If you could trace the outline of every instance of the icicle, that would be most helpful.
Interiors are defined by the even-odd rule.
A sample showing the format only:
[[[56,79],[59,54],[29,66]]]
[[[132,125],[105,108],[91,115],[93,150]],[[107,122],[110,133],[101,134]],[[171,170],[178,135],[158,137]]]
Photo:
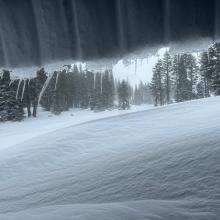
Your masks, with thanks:
[[[23,79],[19,79],[19,81],[16,93],[16,99],[17,101],[18,97],[20,87],[22,80]]]
[[[141,69],[143,65],[143,58],[141,58],[140,63]],[[148,62],[148,55],[147,57],[147,64]]]
[[[102,89],[103,91],[102,84],[102,73],[101,76],[101,95],[102,93]]]
[[[30,77],[28,80],[28,86],[29,88],[30,81]]]
[[[135,60],[135,76],[137,72],[137,57]]]
[[[207,53],[208,62],[209,64],[210,59],[209,50]]]
[[[24,83],[22,92],[21,101],[23,100],[24,93],[26,85],[26,80],[24,80]]]
[[[14,81],[15,80],[13,80],[11,80],[9,84],[9,88]]]
[[[53,75],[52,73],[51,75],[49,75],[45,82],[39,95],[38,101],[38,105],[39,105],[43,95],[47,87],[48,86],[51,79]]]
[[[55,84],[55,90],[56,90],[59,76],[59,72],[57,72]]]
[[[96,88],[96,84],[95,86],[96,80],[96,74],[94,72],[94,89]]]

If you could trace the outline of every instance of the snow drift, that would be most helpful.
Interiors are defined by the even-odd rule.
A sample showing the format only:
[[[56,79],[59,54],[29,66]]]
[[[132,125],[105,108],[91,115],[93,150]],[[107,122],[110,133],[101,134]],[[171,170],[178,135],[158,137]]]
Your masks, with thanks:
[[[84,123],[57,130],[47,134],[41,135],[10,147],[1,149],[0,162],[0,220],[16,220],[20,219],[37,220],[59,220],[70,219],[109,220],[158,219],[181,220],[185,219],[212,220],[219,220],[220,212],[220,131],[219,127],[220,123],[219,111],[220,107],[220,98],[218,97],[171,105],[130,114],[117,116]]]

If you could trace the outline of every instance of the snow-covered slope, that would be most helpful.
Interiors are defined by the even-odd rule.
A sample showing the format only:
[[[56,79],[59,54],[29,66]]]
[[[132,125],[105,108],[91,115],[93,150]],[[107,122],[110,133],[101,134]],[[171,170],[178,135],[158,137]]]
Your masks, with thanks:
[[[90,110],[74,109],[68,110],[70,111],[63,112],[59,115],[55,115],[48,111],[44,111],[39,108],[38,110],[38,114],[37,118],[26,118],[21,122],[6,122],[0,124],[0,149],[7,148],[13,145],[29,140],[29,139],[61,129],[71,126],[91,121],[129,113],[141,111],[154,108],[153,105],[143,105],[137,106],[133,105],[130,109],[122,111],[116,109],[112,110],[108,110],[96,112]]]
[[[68,127],[30,139],[25,142],[1,149],[0,158],[0,220],[65,220],[69,219],[84,220],[145,220],[150,219],[183,220],[187,219],[204,220],[218,220],[220,215],[220,118],[219,114],[220,104],[220,97],[194,101],[113,117],[85,123]]]

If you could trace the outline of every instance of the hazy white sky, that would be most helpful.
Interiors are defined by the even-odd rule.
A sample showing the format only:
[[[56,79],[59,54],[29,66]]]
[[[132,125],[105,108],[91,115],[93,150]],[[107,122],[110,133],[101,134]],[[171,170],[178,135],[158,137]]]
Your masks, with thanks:
[[[160,59],[166,50],[169,50],[169,48],[160,47],[144,48],[139,50],[141,51],[136,51],[120,60],[114,59],[102,59],[90,61],[83,63],[83,66],[89,70],[98,71],[102,71],[106,69],[113,69],[114,76],[120,79],[129,79],[130,84],[134,85],[139,84],[140,80],[144,82],[150,82],[152,77],[152,70],[159,57]],[[171,54],[186,52],[190,52],[197,56],[197,60],[199,58],[198,54],[202,51],[207,49],[211,44],[212,41],[209,39],[198,39],[197,41],[185,42],[187,43],[180,42],[174,43],[170,46],[170,50]],[[39,68],[35,66],[30,67],[24,67],[13,69],[9,69],[12,70],[12,78],[29,78],[35,76],[36,72]],[[44,65],[45,69],[48,73],[52,73],[55,70],[61,70],[64,64],[71,64],[80,63],[73,60],[66,60],[64,61],[59,61],[51,63]]]
[[[158,59],[162,57],[166,50],[170,48],[160,48],[156,54],[147,57],[141,58],[137,58],[127,57],[120,60],[116,63],[108,64],[108,62],[104,60],[100,60],[96,62],[94,61],[88,65],[85,63],[82,64],[83,68],[87,68],[94,71],[103,71],[107,68],[112,68],[115,78],[129,80],[129,83],[133,86],[138,85],[142,81],[145,83],[150,82],[152,77],[152,71],[154,66]],[[23,67],[21,68],[12,69],[12,77],[27,78],[35,76],[36,72],[39,67]],[[45,70],[50,73],[51,72],[62,69],[64,63],[76,63],[72,61],[67,61],[63,62],[57,62],[45,65]],[[77,63],[79,66],[80,64],[78,61]]]
[[[159,58],[161,58],[164,54],[170,48],[161,48],[156,55],[147,57],[148,58],[140,58],[128,60],[124,59],[125,60],[119,60],[117,64],[113,66],[113,72],[114,76],[120,79],[128,79],[129,83],[134,86],[139,84],[141,80],[145,83],[150,82],[152,78],[152,70]]]
[[[115,77],[121,79],[121,80],[124,79],[128,80],[133,86],[137,84],[139,84],[140,81],[146,82],[150,82],[152,77],[152,70],[157,60],[157,57],[153,56],[155,57],[151,57],[142,59],[138,59],[129,61],[129,64],[123,62],[123,60],[120,60],[117,64],[113,66],[113,73]]]

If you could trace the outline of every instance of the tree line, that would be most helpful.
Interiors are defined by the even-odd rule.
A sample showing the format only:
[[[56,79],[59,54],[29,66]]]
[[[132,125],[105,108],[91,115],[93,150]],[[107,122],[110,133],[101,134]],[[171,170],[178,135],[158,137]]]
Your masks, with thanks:
[[[37,117],[37,109],[40,104],[46,111],[52,111],[55,115],[72,108],[90,109],[94,111],[99,111],[116,108],[124,110],[129,109],[132,98],[132,89],[127,80],[118,81],[114,78],[111,70],[105,70],[104,73],[88,71],[74,65],[73,68],[65,68],[61,71],[55,71],[49,75],[43,68],[38,70],[35,77],[28,79],[19,79],[11,80],[10,75],[10,71],[4,69],[3,72],[2,77],[0,77],[0,121],[5,121],[9,120],[18,121],[23,119],[24,115],[24,109],[26,109],[28,117]]]
[[[154,103],[155,106],[169,104],[175,102],[181,102],[189,100],[207,97],[214,95],[220,95],[220,43],[215,43],[205,51],[203,51],[198,59],[192,54],[185,53],[172,55],[168,52],[164,54],[163,58],[158,60],[153,70],[153,75],[151,83],[145,83],[141,82],[133,88],[127,80],[117,80],[110,69],[103,72],[94,72],[87,70],[83,70],[81,66],[74,65],[72,66],[67,66],[60,71],[55,71],[49,74],[42,68],[38,70],[35,77],[27,79],[11,79],[9,70],[3,70],[0,80],[0,121],[5,121],[9,120],[16,121],[22,120],[26,109],[28,117],[36,117],[38,106],[42,106],[45,110],[58,114],[71,108],[90,109],[94,111],[99,111],[116,108],[121,109],[128,109],[131,104],[137,105]]]
[[[167,51],[164,55],[162,59],[159,59],[155,66],[153,70],[153,75],[150,87],[151,87],[152,94],[155,106],[169,104],[173,102],[180,102],[195,99],[201,98],[208,97],[212,95],[220,95],[220,43],[217,42],[210,47],[209,47],[207,51],[203,51],[198,59],[192,54],[182,53],[184,54],[177,54],[173,56]]]

